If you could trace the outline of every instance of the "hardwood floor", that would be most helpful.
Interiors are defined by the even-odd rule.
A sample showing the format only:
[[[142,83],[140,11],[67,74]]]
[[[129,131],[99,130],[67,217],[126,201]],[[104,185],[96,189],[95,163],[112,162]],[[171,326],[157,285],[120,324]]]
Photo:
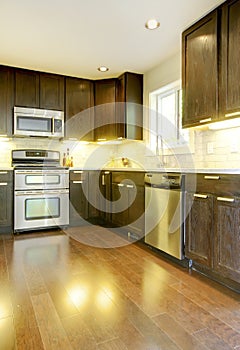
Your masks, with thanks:
[[[152,251],[142,243],[129,244],[128,240],[116,235],[108,229],[93,226],[78,228],[72,228],[65,232],[57,231],[24,234],[12,237],[0,235],[0,350],[16,349],[21,350],[34,349],[127,350],[155,350],[159,349],[174,350],[180,349],[217,350],[240,349],[240,295],[196,273],[167,260]]]

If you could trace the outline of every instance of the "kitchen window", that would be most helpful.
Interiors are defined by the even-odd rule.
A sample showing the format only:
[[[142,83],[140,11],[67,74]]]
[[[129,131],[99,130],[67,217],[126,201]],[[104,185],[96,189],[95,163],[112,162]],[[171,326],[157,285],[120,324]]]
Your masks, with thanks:
[[[175,153],[186,153],[190,140],[189,130],[182,130],[182,94],[180,80],[167,85],[151,93],[150,94],[150,104],[149,127],[149,145],[152,152],[157,155],[164,154],[168,154],[168,150]]]

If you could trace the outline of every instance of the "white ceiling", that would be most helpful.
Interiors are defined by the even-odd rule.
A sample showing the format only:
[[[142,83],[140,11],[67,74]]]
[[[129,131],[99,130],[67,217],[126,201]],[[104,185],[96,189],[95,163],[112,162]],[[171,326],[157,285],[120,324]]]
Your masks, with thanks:
[[[8,65],[67,75],[96,79],[117,76],[125,71],[144,73],[181,49],[181,32],[187,27],[223,1],[221,0],[71,0],[0,0],[0,63]],[[157,18],[161,24],[160,28],[154,31],[147,30],[144,25],[146,20],[153,17]],[[101,73],[96,70],[99,65],[107,65],[110,69],[108,73]]]

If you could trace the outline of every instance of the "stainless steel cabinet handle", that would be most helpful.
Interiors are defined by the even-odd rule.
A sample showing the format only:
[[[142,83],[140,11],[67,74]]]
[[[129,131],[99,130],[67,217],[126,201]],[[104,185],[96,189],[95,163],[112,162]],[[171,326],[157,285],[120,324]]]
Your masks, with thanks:
[[[104,174],[110,174],[110,172],[109,171],[105,171]]]
[[[7,186],[8,183],[6,182],[2,182],[1,181],[0,186]]]
[[[204,179],[211,180],[219,180],[220,178],[220,176],[215,176],[208,175],[204,176]]]
[[[207,199],[208,197],[208,195],[202,194],[194,194],[194,197],[197,198]]]
[[[217,197],[217,200],[220,201],[230,202],[232,203],[236,200],[234,198],[224,197]]]
[[[134,185],[126,185],[127,188],[134,188]]]
[[[102,186],[105,186],[105,175],[102,175]]]
[[[198,121],[201,123],[203,123],[211,121],[212,119],[213,118],[209,117],[201,120]]]
[[[7,174],[9,172],[5,171],[0,171],[0,175]]]
[[[73,171],[74,174],[82,174],[84,172],[82,171]]]
[[[75,184],[82,184],[84,182],[80,180],[78,181],[76,180],[72,182]]]
[[[238,112],[234,112],[225,114],[225,116],[226,118],[234,116],[240,116],[240,111],[236,111]]]
[[[117,184],[118,187],[124,187],[124,184],[118,183],[120,184]]]

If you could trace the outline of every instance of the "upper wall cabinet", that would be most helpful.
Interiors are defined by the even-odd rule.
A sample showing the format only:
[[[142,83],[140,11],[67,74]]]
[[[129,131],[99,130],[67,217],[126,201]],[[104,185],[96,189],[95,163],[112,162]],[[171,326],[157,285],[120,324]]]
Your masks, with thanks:
[[[39,107],[39,74],[38,72],[20,69],[16,69],[15,72],[15,105],[25,107],[32,107],[36,108]]]
[[[115,104],[116,100],[116,79],[105,79],[103,80],[98,80],[94,82],[95,88],[94,98],[95,112],[94,120],[95,134],[95,140],[112,139],[116,138],[116,108]]]
[[[3,135],[11,135],[12,133],[12,121],[14,101],[14,72],[12,68],[3,66],[0,66],[0,134]]]
[[[117,127],[117,137],[121,137],[125,138],[138,140],[142,140],[143,134],[142,130],[143,122],[143,111],[142,107],[143,103],[143,75],[134,73],[126,72],[119,77],[117,81],[117,97],[116,101],[118,102],[117,107],[117,113],[116,117]]]
[[[93,93],[94,89],[94,83],[91,81],[86,79],[66,77],[65,116],[66,114],[66,137],[71,138],[75,138],[79,140],[93,141],[94,119],[94,107],[93,109],[94,101],[94,97]]]
[[[59,75],[44,73],[40,73],[40,108],[50,109],[57,110],[64,110],[64,77]]]
[[[229,1],[224,4],[222,8],[222,21],[221,44],[220,76],[220,97],[219,102],[220,104],[221,118],[226,118],[240,116],[240,84],[239,80],[240,76],[240,47],[239,43],[240,23],[240,0],[234,1]]]
[[[182,125],[185,127],[191,126],[216,120],[218,116],[218,49],[217,45],[218,25],[218,10],[215,10],[185,31],[182,36],[182,75],[183,97],[183,120]]]
[[[22,69],[15,69],[15,105],[19,106],[28,107],[48,109],[59,110],[64,110],[64,77],[59,75],[44,73]]]

